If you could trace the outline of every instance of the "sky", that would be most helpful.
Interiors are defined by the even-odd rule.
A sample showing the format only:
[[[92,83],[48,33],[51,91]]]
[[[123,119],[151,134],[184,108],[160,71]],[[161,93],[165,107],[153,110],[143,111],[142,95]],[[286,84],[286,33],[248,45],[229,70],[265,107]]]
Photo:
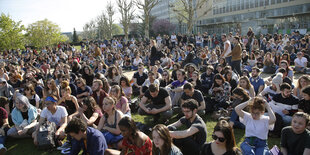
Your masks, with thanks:
[[[26,26],[37,21],[47,19],[59,25],[61,29],[61,32],[73,32],[73,27],[78,31],[82,31],[84,24],[95,18],[99,15],[105,10],[108,0],[0,0],[0,12],[2,13],[9,14],[12,19],[16,21],[21,21]],[[116,0],[111,0],[115,10],[117,12]],[[117,13],[114,18],[115,18],[115,22],[118,22],[120,15]]]

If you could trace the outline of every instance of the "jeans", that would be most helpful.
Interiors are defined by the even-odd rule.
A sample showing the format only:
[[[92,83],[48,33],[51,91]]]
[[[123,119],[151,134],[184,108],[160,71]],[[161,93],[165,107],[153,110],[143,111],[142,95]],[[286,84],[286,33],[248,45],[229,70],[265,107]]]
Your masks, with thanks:
[[[267,141],[265,140],[260,139],[256,137],[246,137],[244,141],[240,146],[241,149],[243,154],[246,155],[269,155],[269,149],[267,143]]]
[[[227,57],[225,58],[226,62],[228,65],[232,66],[232,62],[231,59],[232,61],[232,56]]]
[[[131,68],[131,69],[135,71],[138,70],[138,66],[136,66],[132,65]]]
[[[238,61],[231,61],[231,66],[233,71],[235,71],[240,75],[242,75],[241,68],[241,60],[236,60]]]
[[[6,136],[0,136],[0,144],[4,144],[6,139]]]
[[[170,109],[166,111],[155,114],[150,114],[146,113],[143,109],[139,108],[138,111],[139,115],[152,115],[155,117],[153,118],[160,119],[162,120],[160,121],[165,121],[170,119],[172,117],[173,113],[172,109]],[[146,105],[146,108],[155,109],[153,108],[158,109],[159,109],[165,106],[166,105],[159,105],[150,104]]]
[[[234,123],[234,128],[245,129],[245,125],[239,121],[239,117],[234,109],[231,113],[230,119],[231,120],[229,121]]]
[[[292,116],[286,115],[282,115],[282,119],[285,126],[289,126],[290,125],[292,120]]]

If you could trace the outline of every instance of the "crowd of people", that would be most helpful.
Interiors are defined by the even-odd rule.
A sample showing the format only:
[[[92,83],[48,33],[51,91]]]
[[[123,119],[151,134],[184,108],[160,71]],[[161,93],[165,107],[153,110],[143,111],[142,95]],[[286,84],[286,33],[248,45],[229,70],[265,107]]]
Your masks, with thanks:
[[[281,137],[280,151],[285,155],[303,155],[310,154],[310,128],[309,124],[310,104],[310,78],[309,74],[310,50],[310,38],[308,34],[302,35],[297,31],[290,34],[265,34],[256,35],[250,27],[248,33],[243,36],[238,33],[220,34],[222,35],[203,33],[189,36],[180,34],[164,35],[149,39],[133,38],[129,40],[114,38],[110,40],[83,42],[80,49],[65,43],[60,43],[54,47],[49,47],[38,50],[28,47],[24,50],[3,50],[0,59],[0,152],[6,152],[5,141],[6,137],[17,138],[32,137],[35,145],[38,145],[38,133],[40,128],[46,121],[55,123],[57,127],[55,134],[57,148],[64,154],[76,155],[82,150],[87,154],[129,154],[142,155],[158,154],[180,155],[197,154],[234,155],[239,154],[252,155],[269,155],[268,137]],[[133,114],[151,116],[153,125],[150,136],[139,130],[137,123],[132,118]],[[206,142],[207,132],[205,116],[224,111],[227,115],[221,115],[212,133],[212,142]],[[238,149],[233,128],[245,129],[245,139]],[[294,74],[303,73],[294,83]],[[128,77],[123,73],[133,71],[133,77]],[[270,78],[262,79],[261,73],[269,74]],[[178,119],[175,123],[171,121],[174,116]]]

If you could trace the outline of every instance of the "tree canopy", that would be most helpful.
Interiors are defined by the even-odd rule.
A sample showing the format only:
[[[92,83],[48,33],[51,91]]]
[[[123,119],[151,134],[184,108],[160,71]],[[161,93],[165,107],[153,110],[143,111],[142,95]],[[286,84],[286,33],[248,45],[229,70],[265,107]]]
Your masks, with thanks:
[[[68,37],[61,35],[60,29],[59,26],[46,19],[44,20],[38,21],[29,25],[27,29],[26,37],[29,42],[28,43],[33,46],[40,48],[47,46],[50,46],[58,43],[59,42],[64,42],[68,40]]]
[[[24,36],[22,32],[25,28],[24,25],[21,24],[21,21],[16,22],[10,18],[10,16],[3,13],[2,13],[0,17],[0,49],[3,50],[18,49],[23,49],[25,45],[24,42]]]

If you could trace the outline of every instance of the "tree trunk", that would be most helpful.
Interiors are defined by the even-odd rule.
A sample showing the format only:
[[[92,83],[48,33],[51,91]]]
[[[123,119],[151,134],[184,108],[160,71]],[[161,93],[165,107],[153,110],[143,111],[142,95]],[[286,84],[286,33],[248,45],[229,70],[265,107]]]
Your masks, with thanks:
[[[149,14],[145,14],[145,38],[149,38]]]

